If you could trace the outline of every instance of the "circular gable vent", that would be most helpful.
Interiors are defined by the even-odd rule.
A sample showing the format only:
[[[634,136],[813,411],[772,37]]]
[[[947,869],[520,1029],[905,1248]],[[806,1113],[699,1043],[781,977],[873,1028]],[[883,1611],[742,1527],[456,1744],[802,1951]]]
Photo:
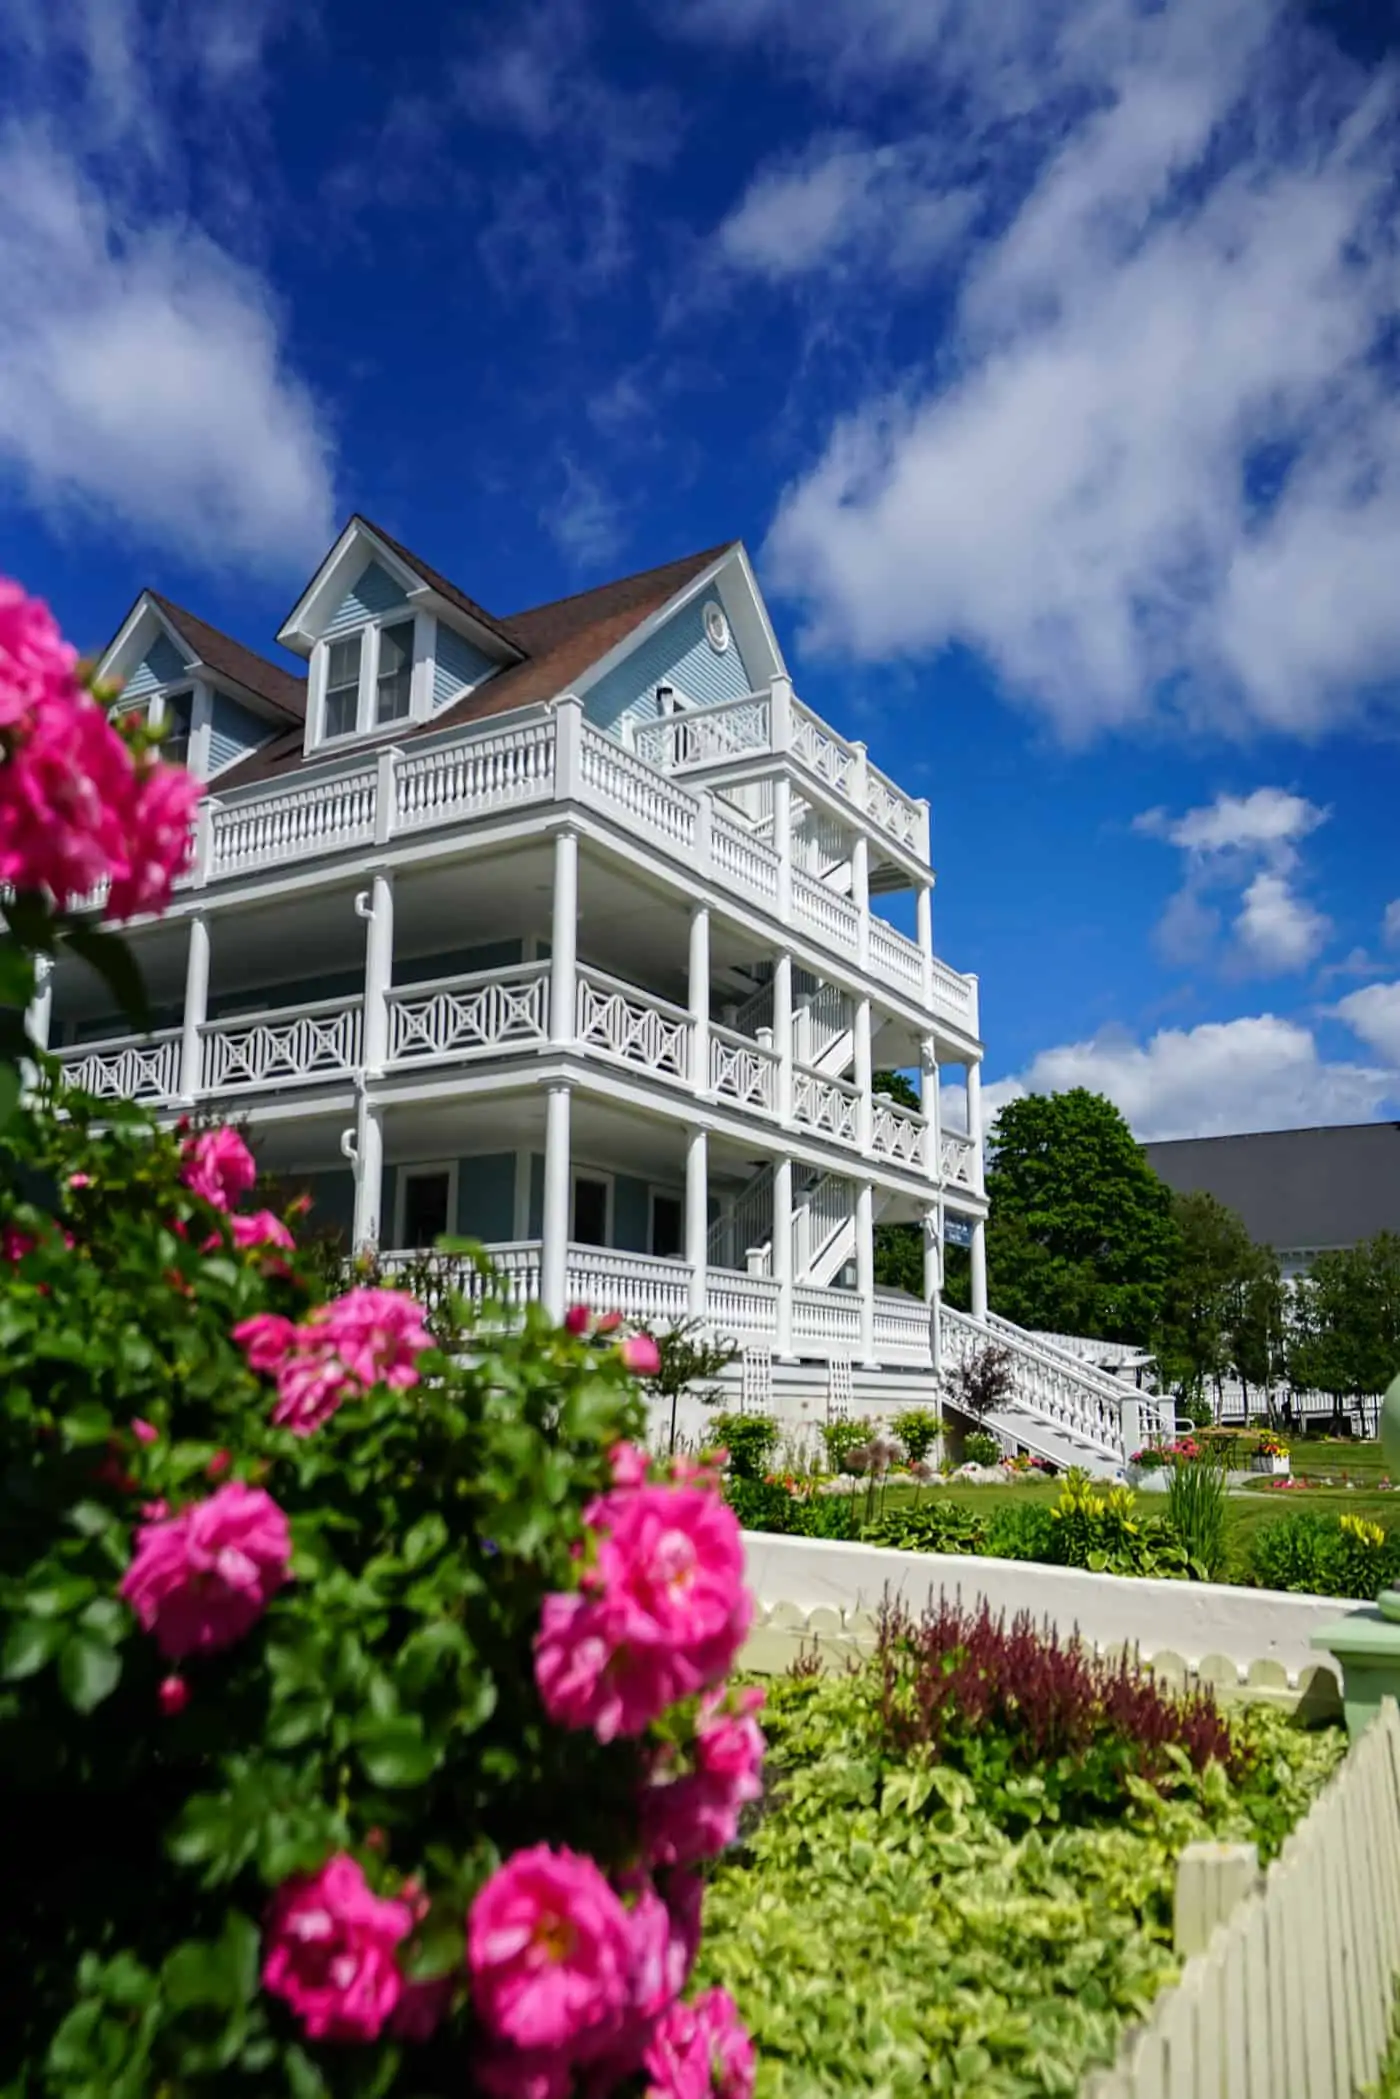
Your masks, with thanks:
[[[731,636],[729,624],[726,615],[718,602],[712,600],[705,605],[703,616],[706,637],[712,649],[717,653],[723,653],[729,648]]]

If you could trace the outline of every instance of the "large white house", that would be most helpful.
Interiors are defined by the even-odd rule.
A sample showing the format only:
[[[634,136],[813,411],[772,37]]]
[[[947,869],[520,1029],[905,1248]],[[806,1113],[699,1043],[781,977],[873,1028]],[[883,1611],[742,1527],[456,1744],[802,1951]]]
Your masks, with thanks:
[[[936,1397],[939,1361],[981,1344],[987,1322],[979,1103],[978,983],[934,954],[928,811],[799,701],[743,547],[734,542],[505,619],[489,613],[389,535],[357,515],[312,577],[277,638],[308,665],[302,680],[148,590],[139,597],[101,661],[207,783],[193,864],[167,915],[130,928],[156,1014],[152,1035],[124,1037],[91,976],[60,962],[34,1014],[75,1079],[93,1093],[236,1115],[250,1126],[263,1166],[302,1185],[356,1245],[408,1251],[450,1231],[485,1241],[517,1291],[558,1313],[577,1300],[657,1323],[693,1315],[740,1344],[750,1399],[799,1394],[815,1407]],[[1122,1386],[993,1320],[1017,1360],[1018,1400],[999,1427],[1027,1447],[1109,1468],[1123,1457]],[[923,1301],[874,1287],[876,1221],[917,1223],[925,1244]],[[971,1244],[972,1321],[940,1310],[941,1249],[951,1230]],[[922,1114],[875,1090],[880,1069],[920,1072]],[[940,1080],[963,1078],[962,1128],[940,1126]],[[900,896],[913,939],[883,913]]]

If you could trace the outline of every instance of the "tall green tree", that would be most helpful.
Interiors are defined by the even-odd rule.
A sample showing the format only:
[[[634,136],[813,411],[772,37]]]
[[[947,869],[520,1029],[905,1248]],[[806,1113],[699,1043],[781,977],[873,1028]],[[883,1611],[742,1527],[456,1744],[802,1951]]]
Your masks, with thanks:
[[[921,1299],[923,1292],[923,1243],[922,1226],[915,1223],[876,1224],[874,1236],[874,1278],[877,1288],[903,1291]],[[917,1110],[921,1108],[920,1095],[904,1072],[878,1069],[872,1076],[872,1088],[875,1093],[887,1093],[897,1104]]]
[[[1352,1248],[1319,1254],[1308,1277],[1297,1285],[1292,1338],[1288,1356],[1289,1378],[1296,1387],[1327,1392],[1338,1400],[1359,1400],[1383,1392],[1400,1367],[1400,1236],[1385,1232]]]
[[[1187,1399],[1199,1399],[1230,1368],[1230,1326],[1242,1324],[1236,1299],[1256,1266],[1256,1250],[1241,1219],[1207,1191],[1175,1194],[1171,1209],[1179,1241],[1163,1295],[1158,1355],[1164,1375]]]
[[[987,1185],[990,1204],[987,1244],[990,1302],[998,1312],[1024,1326],[1148,1345],[1156,1331],[1179,1245],[1170,1191],[1155,1173],[1119,1111],[1106,1098],[1082,1089],[1012,1101],[1000,1112],[992,1133]]]

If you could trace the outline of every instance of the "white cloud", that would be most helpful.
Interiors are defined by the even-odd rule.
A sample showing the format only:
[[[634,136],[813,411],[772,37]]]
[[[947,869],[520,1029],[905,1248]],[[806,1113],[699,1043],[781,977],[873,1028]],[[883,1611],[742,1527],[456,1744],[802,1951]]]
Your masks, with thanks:
[[[583,568],[597,567],[612,559],[622,540],[622,520],[617,502],[600,480],[567,456],[563,462],[564,483],[562,491],[546,505],[541,519],[563,553]]]
[[[1160,807],[1136,817],[1133,828],[1176,846],[1186,858],[1183,884],[1166,905],[1156,930],[1157,945],[1167,959],[1180,963],[1201,961],[1213,951],[1221,921],[1221,911],[1207,899],[1223,890],[1239,890],[1241,903],[1232,921],[1233,945],[1220,959],[1234,973],[1274,975],[1302,970],[1318,957],[1332,932],[1331,921],[1300,894],[1294,880],[1301,861],[1297,845],[1327,820],[1330,813],[1293,792],[1263,786],[1244,796],[1220,793],[1214,801],[1174,817]]]
[[[866,267],[877,255],[881,266],[902,274],[917,271],[947,251],[965,231],[978,204],[975,192],[967,188],[937,189],[936,149],[924,143],[872,147],[846,136],[814,140],[798,158],[762,168],[715,233],[716,258],[733,269],[781,283],[840,266]]]
[[[1144,1044],[1118,1032],[1041,1051],[1023,1072],[983,1089],[986,1124],[1006,1101],[1031,1092],[1044,1093],[1082,1086],[1107,1096],[1121,1109],[1140,1140],[1238,1133],[1368,1120],[1400,1096],[1400,1071],[1355,1063],[1324,1061],[1311,1030],[1290,1018],[1263,1015],[1158,1032]]]
[[[0,283],[0,461],[36,508],[52,515],[75,509],[117,518],[147,540],[200,560],[274,568],[318,552],[332,535],[330,446],[320,408],[288,368],[276,308],[265,283],[183,219],[132,219],[85,180],[71,161],[36,135],[12,130],[0,136]]]
[[[1396,1066],[1400,1066],[1400,981],[1384,984],[1372,984],[1347,995],[1334,1010],[1366,1045]]]
[[[948,137],[946,165],[964,165],[992,110],[999,124],[984,201],[1002,227],[967,266],[950,341],[900,390],[859,401],[835,422],[816,461],[785,493],[767,543],[770,580],[806,605],[809,644],[870,661],[925,654],[957,642],[981,652],[1009,688],[1073,739],[1164,711],[1215,730],[1319,734],[1344,715],[1391,705],[1400,661],[1400,412],[1383,352],[1400,312],[1394,260],[1400,210],[1392,180],[1400,123],[1400,73],[1363,74],[1280,0],[1176,0],[1149,10],[1126,0],[979,9],[975,39],[948,8],[913,0],[800,9],[784,0],[710,0],[705,19],[732,34],[766,34],[835,65],[846,86],[862,69],[921,92]],[[777,269],[779,225],[796,226],[792,256],[849,256],[847,224],[878,211],[863,163],[827,156],[799,191],[781,169],[758,181],[723,234],[745,231],[753,265]],[[862,237],[876,258],[898,237],[894,209]],[[997,189],[1032,168],[1014,210]],[[930,202],[943,196],[936,163],[925,173]]]
[[[1400,897],[1387,904],[1383,917],[1382,926],[1382,938],[1388,946],[1400,946]]]

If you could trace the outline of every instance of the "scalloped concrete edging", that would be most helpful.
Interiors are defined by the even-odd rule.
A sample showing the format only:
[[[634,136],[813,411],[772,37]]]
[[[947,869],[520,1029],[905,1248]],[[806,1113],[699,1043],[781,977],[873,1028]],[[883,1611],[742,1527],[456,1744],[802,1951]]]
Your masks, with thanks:
[[[1012,1615],[1025,1610],[1067,1639],[1076,1635],[1102,1652],[1135,1652],[1165,1683],[1210,1685],[1220,1697],[1260,1699],[1313,1720],[1340,1716],[1341,1669],[1317,1663],[1311,1633],[1359,1605],[1345,1600],[1217,1585],[1118,1577],[1025,1562],[905,1552],[856,1544],[745,1532],[746,1571],[758,1608],[741,1664],[764,1674],[781,1674],[802,1654],[816,1651],[832,1661],[870,1651],[875,1635],[875,1616],[887,1594],[917,1614],[942,1597]]]

